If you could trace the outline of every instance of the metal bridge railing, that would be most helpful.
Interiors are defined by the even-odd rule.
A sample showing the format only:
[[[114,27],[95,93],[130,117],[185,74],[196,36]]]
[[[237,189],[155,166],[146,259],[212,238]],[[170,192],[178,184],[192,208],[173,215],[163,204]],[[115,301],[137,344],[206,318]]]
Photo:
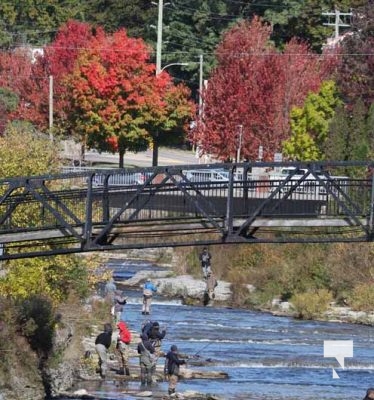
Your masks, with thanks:
[[[309,230],[318,239],[309,226],[320,226],[330,230],[339,227],[338,238],[348,236],[341,229],[348,227],[356,230],[361,240],[372,240],[373,207],[372,176],[365,176],[370,163],[337,163],[321,169],[321,163],[296,164],[256,163],[251,164],[200,166],[162,167],[132,170],[89,170],[52,176],[8,178],[0,181],[0,242],[10,246],[41,246],[48,243],[66,251],[87,251],[115,244],[119,237],[125,237],[128,246],[158,246],[166,244],[166,232],[177,244],[179,235],[186,240],[183,245],[196,243],[196,235],[201,235],[200,241],[212,240],[210,234],[215,235],[217,242],[245,241],[262,231],[266,233],[266,240],[276,240],[266,229],[267,225],[281,230],[287,227],[288,240],[292,240],[292,228]],[[288,167],[291,172],[281,174],[283,166]]]

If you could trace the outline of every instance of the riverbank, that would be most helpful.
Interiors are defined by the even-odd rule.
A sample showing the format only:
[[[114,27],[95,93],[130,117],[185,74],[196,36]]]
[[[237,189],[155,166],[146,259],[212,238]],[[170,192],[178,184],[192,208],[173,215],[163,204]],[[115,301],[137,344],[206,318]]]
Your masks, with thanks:
[[[150,318],[158,320],[162,329],[166,326],[167,332],[162,348],[166,352],[172,344],[177,344],[180,351],[190,355],[199,354],[204,361],[211,360],[203,366],[190,365],[189,369],[215,371],[219,370],[228,374],[228,379],[214,379],[188,378],[180,380],[177,390],[183,394],[192,390],[204,398],[209,398],[208,392],[227,400],[250,398],[258,400],[299,400],[303,398],[324,400],[352,398],[359,399],[363,397],[371,379],[373,350],[370,344],[370,336],[371,328],[331,322],[300,321],[290,318],[273,316],[268,313],[255,312],[224,307],[183,306],[180,301],[160,297],[154,299]],[[159,379],[149,391],[147,387],[142,390],[138,377],[138,360],[135,355],[130,360],[130,381],[125,377],[116,377],[117,360],[110,360],[112,370],[105,381],[99,379],[97,375],[90,379],[83,380],[75,385],[75,389],[85,389],[89,395],[104,399],[137,399],[151,391],[153,398],[167,398],[167,382]],[[353,338],[355,349],[355,359],[346,359],[346,371],[341,371],[338,367],[337,372],[342,378],[338,386],[331,380],[331,369],[337,363],[332,359],[328,360],[323,357],[323,341],[344,339]],[[129,326],[133,328],[135,345],[138,339],[137,332],[145,318],[141,313],[141,297],[138,291],[128,290],[129,299],[125,313]],[[96,364],[95,353],[86,360],[94,368]],[[97,324],[96,331],[100,330],[101,325]],[[161,368],[164,363],[159,360]],[[194,399],[200,398],[193,394]]]
[[[146,270],[138,270],[133,277],[124,282],[117,281],[118,285],[126,290],[141,292],[140,286],[148,276],[157,284],[160,297],[164,299],[176,299],[186,305],[196,305],[196,309],[190,308],[192,313],[202,305],[202,298],[205,288],[205,282],[201,279],[188,274],[180,267],[181,261],[172,249],[153,249],[149,251],[135,250],[124,253],[106,253],[103,259],[103,263],[111,259],[126,260],[145,260],[163,267],[163,271],[155,271],[151,267]],[[85,382],[98,382],[94,372],[89,380],[89,374],[85,377],[82,373],[83,369],[95,363],[92,358],[84,358],[85,348],[81,342],[83,337],[87,337],[87,331],[94,332],[90,315],[85,308],[81,322],[78,318],[78,306],[70,305],[61,311],[62,319],[57,327],[55,338],[55,360],[51,363],[55,367],[50,367],[47,374],[51,387],[47,388],[51,393],[52,397],[60,396],[68,391],[74,393],[77,378]],[[372,313],[354,311],[348,307],[339,307],[332,303],[328,310],[314,319],[332,322],[343,322],[367,325],[374,325],[374,317]],[[41,381],[36,388],[36,380],[32,379],[33,384],[29,384],[26,375],[23,381],[23,375],[19,370],[17,380],[12,379],[6,388],[6,392],[2,392],[4,400],[13,400],[19,397],[10,395],[13,390],[12,385],[17,385],[17,393],[33,393],[28,398],[42,399],[41,394],[43,390]],[[215,300],[210,306],[214,309],[227,309],[240,310],[233,303],[232,299],[238,286],[219,278]],[[290,303],[274,300],[268,308],[260,308],[256,309],[269,314],[285,317],[296,317]],[[243,296],[250,296],[256,290],[253,285],[242,284],[241,288]],[[134,355],[134,372],[138,368],[136,355]],[[135,376],[131,382],[139,384],[139,378]],[[84,329],[77,329],[77,323],[85,325]],[[123,378],[112,382],[127,382]],[[95,354],[91,347],[90,354]],[[37,365],[35,365],[35,375],[37,372]],[[96,325],[96,330],[102,325]],[[80,397],[77,393],[76,398]]]
[[[172,299],[180,299],[184,304],[191,305],[198,305],[203,304],[203,298],[206,287],[206,282],[202,279],[197,279],[190,275],[169,276],[173,274],[172,265],[164,264],[168,269],[165,271],[139,271],[131,278],[123,282],[119,282],[120,287],[127,289],[138,289],[147,278],[152,279],[157,286],[159,295]],[[339,306],[332,302],[326,310],[312,319],[324,321],[361,324],[370,325],[374,325],[374,312],[356,311],[347,306]],[[287,301],[281,301],[276,297],[268,307],[252,308],[247,308],[268,313],[277,316],[281,316],[297,318],[297,313],[292,304]],[[215,290],[215,299],[208,305],[215,306],[232,307],[232,296],[233,298],[232,284],[229,282],[218,280],[218,284]],[[248,296],[257,289],[251,284],[243,284],[241,290],[247,292]]]

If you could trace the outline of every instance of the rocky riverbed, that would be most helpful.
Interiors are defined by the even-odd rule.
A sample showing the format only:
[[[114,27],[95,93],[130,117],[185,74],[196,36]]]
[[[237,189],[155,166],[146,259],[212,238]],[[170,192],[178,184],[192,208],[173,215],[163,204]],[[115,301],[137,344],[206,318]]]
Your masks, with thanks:
[[[99,379],[95,372],[95,368],[97,361],[94,349],[94,339],[102,326],[91,327],[90,334],[83,334],[78,330],[74,319],[65,318],[63,312],[63,318],[56,330],[55,345],[56,351],[60,358],[47,371],[49,398],[67,397],[76,398],[93,398],[87,389],[78,388],[77,381],[83,382],[94,381]],[[189,275],[176,276],[171,266],[179,262],[173,259],[173,253],[169,251],[166,257],[155,250],[155,253],[147,253],[148,260],[157,260],[163,257],[170,259],[162,265],[166,268],[162,271],[139,271],[131,278],[124,282],[118,282],[118,286],[130,289],[139,288],[148,276],[157,284],[159,295],[171,298],[178,298],[185,304],[201,304],[202,297],[205,289],[205,282],[201,279],[195,279]],[[30,398],[34,400],[44,400],[44,390],[41,377],[37,375],[37,367],[35,367],[35,374],[31,374],[31,370],[24,374],[17,372],[15,378],[1,384],[0,400],[14,400]],[[338,307],[332,304],[329,310],[324,314],[323,318],[330,321],[334,321],[367,324],[374,324],[374,313],[356,312],[346,307]],[[111,379],[119,382],[129,379],[135,382],[139,382],[139,375],[138,358],[136,352],[136,346],[138,339],[137,332],[133,332],[134,338],[131,359],[131,374],[130,378],[117,375],[118,364],[114,354],[112,352],[111,369]],[[214,306],[223,306],[229,304],[232,296],[230,283],[219,280],[215,292],[216,296]],[[293,315],[292,305],[286,302],[279,302],[275,301],[270,310],[262,310],[264,311],[286,316]],[[181,371],[190,379],[226,379],[225,375],[218,373],[211,375],[199,376],[191,362],[189,368]],[[179,398],[207,399],[216,399],[207,393],[181,393]],[[140,390],[136,391],[138,397],[150,397],[149,390]],[[122,259],[133,257],[138,258],[137,253],[116,255]],[[164,377],[159,368],[154,378],[160,381]],[[152,393],[153,398],[162,399],[165,393]],[[255,290],[254,286],[246,285],[248,292]],[[87,319],[90,318],[89,302],[87,306]],[[140,257],[145,258],[143,252]]]

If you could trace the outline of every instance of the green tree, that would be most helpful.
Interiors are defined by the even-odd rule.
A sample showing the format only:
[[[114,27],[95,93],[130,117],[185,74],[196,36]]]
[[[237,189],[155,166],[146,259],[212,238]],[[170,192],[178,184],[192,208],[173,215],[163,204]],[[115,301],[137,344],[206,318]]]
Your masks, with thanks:
[[[79,18],[82,10],[82,2],[74,0],[47,0],[43,1],[27,0],[20,1],[18,0],[2,0],[0,3],[0,47],[12,47],[22,45],[42,46],[51,40],[59,26],[68,20],[74,18]]]
[[[10,177],[19,176],[38,175],[56,172],[58,167],[59,154],[57,154],[55,144],[51,143],[48,137],[38,133],[29,123],[15,123],[8,125],[3,137],[0,137],[0,177]]]
[[[97,260],[93,258],[83,259],[79,257],[66,255],[41,258],[36,257],[26,259],[2,261],[2,274],[0,278],[0,297],[22,300],[34,296],[42,296],[48,298],[55,305],[65,301],[72,292],[77,294],[80,298],[84,298],[91,286],[96,283],[95,278],[101,275],[92,272],[97,266]],[[34,175],[43,175],[56,172],[59,165],[56,149],[56,143],[51,143],[49,138],[36,132],[30,125],[13,123],[8,125],[4,135],[0,139],[0,177],[10,177]],[[14,223],[25,221],[31,226],[33,222],[39,219],[39,215],[35,211],[32,204],[27,204],[27,206],[16,210],[12,217]],[[10,248],[6,250],[10,252],[16,251]],[[48,244],[45,244],[46,250],[48,250]]]
[[[297,107],[293,108],[290,115],[291,121],[291,137],[283,143],[283,151],[286,156],[293,160],[319,160],[323,158],[323,145],[328,135],[329,129],[329,124],[340,101],[337,95],[335,83],[332,81],[326,81],[322,83],[319,93],[310,93],[306,99],[303,107]]]
[[[341,106],[337,109],[336,113],[330,124],[328,137],[324,145],[325,158],[332,160],[342,160],[346,161],[355,160],[368,160],[372,158],[373,150],[372,128],[370,125],[371,118],[367,117],[366,107],[362,99],[358,99],[353,105],[353,107]]]
[[[148,42],[150,38],[154,38],[155,29],[151,25],[157,25],[157,19],[158,13],[157,6],[150,1],[146,0],[129,0],[125,1],[111,0],[87,0],[81,4],[83,9],[83,20],[91,24],[103,27],[106,32],[114,32],[124,27],[131,37],[140,37]]]
[[[17,107],[19,103],[19,96],[18,96],[13,92],[9,89],[0,87],[0,133],[1,135],[4,131],[8,120],[9,113],[15,110]]]
[[[180,144],[184,142],[189,123],[193,117],[195,110],[195,104],[189,100],[190,92],[188,88],[182,84],[176,85],[170,84],[160,93],[163,99],[163,104],[159,107],[154,107],[154,103],[144,111],[146,124],[144,126],[147,131],[151,136],[153,153],[152,165],[157,167],[158,161],[158,149],[160,145],[168,146]]]
[[[321,51],[322,46],[326,43],[326,39],[334,35],[334,27],[323,25],[328,21],[327,17],[323,15],[323,12],[332,11],[336,8],[343,12],[349,12],[352,8],[363,4],[367,0],[343,0],[339,1],[325,0],[261,0],[254,2],[249,2],[248,8],[273,26],[272,39],[278,47],[282,48],[284,44],[292,38],[295,37],[307,42],[312,49],[316,51]],[[343,33],[342,28],[340,28],[340,33]],[[343,28],[347,30],[350,28]]]
[[[208,79],[210,73],[216,62],[214,51],[221,39],[222,34],[240,19],[245,17],[243,6],[242,2],[234,2],[227,0],[191,0],[187,2],[184,0],[176,0],[164,7],[164,23],[162,63],[164,65],[175,62],[186,63],[189,65],[180,67],[176,66],[169,69],[173,77],[180,81],[186,81],[191,89],[196,101],[198,97],[199,83],[200,79],[199,60],[199,56],[203,54],[203,78]],[[153,36],[152,46],[156,41],[156,30]]]

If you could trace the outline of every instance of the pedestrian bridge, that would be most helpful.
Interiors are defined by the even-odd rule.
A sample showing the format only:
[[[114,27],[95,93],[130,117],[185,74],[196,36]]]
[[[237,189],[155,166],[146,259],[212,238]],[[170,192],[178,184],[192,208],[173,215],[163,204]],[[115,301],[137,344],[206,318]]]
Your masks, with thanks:
[[[14,177],[0,180],[0,260],[81,252],[136,248],[241,243],[291,243],[372,241],[374,236],[372,164],[367,162],[321,162],[317,163],[258,163],[175,166],[125,170],[87,170],[77,169],[57,175]]]

